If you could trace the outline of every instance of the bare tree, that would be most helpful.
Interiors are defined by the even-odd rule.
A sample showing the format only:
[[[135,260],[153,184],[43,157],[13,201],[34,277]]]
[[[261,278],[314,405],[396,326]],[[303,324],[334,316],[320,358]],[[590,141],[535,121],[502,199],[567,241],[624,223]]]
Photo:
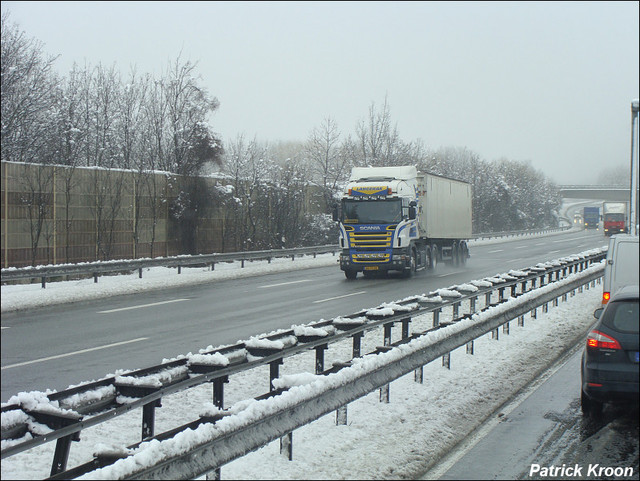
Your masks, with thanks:
[[[309,136],[306,146],[306,152],[311,163],[313,171],[315,177],[320,179],[326,204],[328,206],[332,205],[333,198],[339,182],[345,179],[350,164],[348,155],[342,155],[340,143],[340,134],[336,122],[330,118],[325,118],[320,127],[313,129]]]
[[[0,87],[1,103],[1,155],[3,160],[30,162],[37,162],[46,142],[50,110],[55,102],[55,91],[59,80],[50,71],[56,57],[46,55],[43,51],[42,43],[25,35],[17,26],[9,21],[9,14],[3,11],[1,30],[1,83]]]
[[[368,118],[359,122],[356,128],[356,135],[359,148],[359,153],[358,164],[363,165],[381,166],[390,165],[395,165],[404,161],[398,153],[398,149],[402,146],[396,126],[392,124],[389,104],[386,95],[381,110],[377,110],[374,103],[370,105]]]

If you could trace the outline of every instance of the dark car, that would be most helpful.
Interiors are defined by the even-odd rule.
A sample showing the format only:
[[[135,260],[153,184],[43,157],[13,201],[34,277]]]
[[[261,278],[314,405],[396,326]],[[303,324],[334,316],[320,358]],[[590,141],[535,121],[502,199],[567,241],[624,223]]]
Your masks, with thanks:
[[[628,286],[622,288],[613,295],[606,307],[598,309],[593,313],[598,320],[588,336],[582,359],[581,377],[582,381],[581,404],[584,415],[597,416],[602,412],[604,402],[639,401],[639,286]]]

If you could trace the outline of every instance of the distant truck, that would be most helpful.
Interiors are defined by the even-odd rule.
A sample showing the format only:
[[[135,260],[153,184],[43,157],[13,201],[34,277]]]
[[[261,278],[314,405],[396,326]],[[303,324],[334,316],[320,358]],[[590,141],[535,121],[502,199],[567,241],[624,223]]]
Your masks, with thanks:
[[[628,233],[627,216],[627,204],[624,202],[603,202],[603,219],[604,235],[609,236],[621,233]]]
[[[340,230],[339,241],[342,251],[340,257],[340,267],[348,279],[355,279],[360,271],[366,276],[389,271],[399,271],[407,278],[420,269],[434,269],[438,262],[449,262],[455,265],[464,264],[469,256],[467,241],[471,236],[472,224],[472,196],[470,183],[431,174],[418,172],[415,166],[353,168],[349,182],[342,197],[340,205],[334,208],[334,220],[338,221]]]
[[[597,229],[599,225],[600,217],[600,211],[599,207],[584,207],[583,216],[584,229]]]

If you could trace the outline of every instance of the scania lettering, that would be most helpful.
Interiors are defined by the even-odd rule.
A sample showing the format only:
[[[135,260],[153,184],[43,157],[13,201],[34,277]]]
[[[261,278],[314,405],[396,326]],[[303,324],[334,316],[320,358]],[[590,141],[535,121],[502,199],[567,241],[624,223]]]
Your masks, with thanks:
[[[350,179],[340,203],[334,210],[334,220],[339,221],[341,246],[340,267],[348,279],[355,279],[360,271],[366,276],[370,274],[391,271],[399,271],[407,278],[420,269],[432,269],[440,262],[445,261],[457,265],[464,264],[469,256],[467,241],[471,236],[471,187],[468,183],[431,174],[418,172],[415,166],[379,167],[353,168]]]

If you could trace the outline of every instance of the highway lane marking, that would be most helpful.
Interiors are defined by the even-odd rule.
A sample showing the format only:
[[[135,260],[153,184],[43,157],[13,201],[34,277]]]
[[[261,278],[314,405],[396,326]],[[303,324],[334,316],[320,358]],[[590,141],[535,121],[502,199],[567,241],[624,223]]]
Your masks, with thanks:
[[[44,358],[14,364],[0,367],[2,371],[3,370],[26,365],[42,362],[60,358],[72,356],[78,354],[99,350],[146,340],[149,339],[146,337],[136,339],[109,344],[92,348],[89,348],[69,353],[56,355]]]
[[[344,298],[361,294],[363,294],[367,291],[361,291],[357,292],[340,296],[329,298],[326,299],[313,301],[313,303],[320,303],[327,302],[333,300]]]
[[[98,311],[98,313],[109,313],[122,311],[142,308],[155,306],[160,305],[177,302],[186,301],[190,299],[173,299],[175,300],[162,301],[143,305],[133,306],[102,311]]]
[[[456,271],[458,272],[453,272],[445,274],[438,275],[437,277],[445,277],[458,274],[465,272],[466,271]]]
[[[571,242],[576,240],[588,238],[593,237],[591,236],[579,236],[581,237],[577,237],[569,239],[553,240],[552,242],[556,243],[563,242]]]
[[[305,280],[301,280],[286,282],[276,284],[272,284],[268,285],[258,286],[258,288],[265,288],[278,287],[280,286],[293,284],[300,283],[309,282],[312,280],[308,279],[303,279]]]
[[[505,249],[500,249],[498,250],[490,251],[489,254],[501,252],[505,251],[503,250]]]
[[[4,329],[8,329],[11,327],[7,326],[8,327],[3,326],[0,328],[4,330]]]
[[[516,249],[520,249],[529,248],[529,246],[520,246],[516,247]]]

